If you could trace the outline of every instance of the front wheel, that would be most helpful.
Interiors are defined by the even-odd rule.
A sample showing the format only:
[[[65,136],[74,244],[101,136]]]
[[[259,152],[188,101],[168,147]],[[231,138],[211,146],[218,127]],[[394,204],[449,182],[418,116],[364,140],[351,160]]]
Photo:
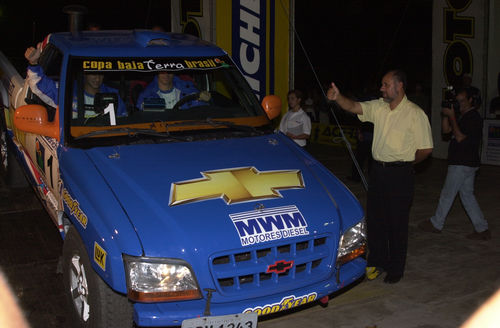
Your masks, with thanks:
[[[125,296],[115,292],[100,278],[91,266],[88,254],[80,237],[75,228],[70,228],[65,239],[63,249],[63,274],[65,293],[70,304],[71,318],[72,327],[98,328],[133,327],[132,309],[132,305]]]

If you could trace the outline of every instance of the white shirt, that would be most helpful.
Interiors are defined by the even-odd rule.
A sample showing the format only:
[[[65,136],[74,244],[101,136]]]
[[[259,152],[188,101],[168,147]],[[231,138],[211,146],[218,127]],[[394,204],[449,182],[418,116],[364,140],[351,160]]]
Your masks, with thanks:
[[[164,99],[165,100],[166,108],[169,109],[173,108],[175,104],[179,101],[181,92],[180,90],[176,88],[172,88],[171,90],[165,91],[158,90],[157,95],[158,93],[159,97]]]
[[[280,123],[279,130],[285,134],[288,132],[294,135],[306,134],[309,135],[311,134],[311,122],[309,116],[301,108],[296,112],[289,110],[283,117]],[[299,146],[303,147],[307,144],[306,139],[293,139]]]

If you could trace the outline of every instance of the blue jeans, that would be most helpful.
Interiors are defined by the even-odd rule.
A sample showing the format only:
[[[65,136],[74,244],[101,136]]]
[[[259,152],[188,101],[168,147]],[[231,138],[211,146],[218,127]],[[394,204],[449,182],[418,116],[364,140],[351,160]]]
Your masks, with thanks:
[[[474,183],[475,177],[478,167],[473,167],[458,165],[449,165],[446,178],[440,197],[437,209],[435,215],[430,219],[435,228],[442,230],[448,213],[453,203],[457,193],[459,193],[463,205],[474,227],[476,232],[482,232],[488,229],[488,225],[474,195]]]

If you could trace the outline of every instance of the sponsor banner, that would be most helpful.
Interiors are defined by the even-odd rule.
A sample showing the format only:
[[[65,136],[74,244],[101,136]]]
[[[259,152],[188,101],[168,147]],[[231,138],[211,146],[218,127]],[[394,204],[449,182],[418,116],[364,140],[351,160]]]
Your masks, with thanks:
[[[231,17],[233,18],[231,42],[232,46],[231,53],[235,62],[240,68],[250,86],[260,100],[266,95],[266,48],[268,36],[266,32],[266,23],[267,9],[265,0],[258,0],[256,1],[233,1]]]
[[[252,308],[248,308],[243,311],[243,313],[252,313],[252,312],[256,313],[260,316],[275,313],[282,311],[288,310],[309,303],[314,302],[317,298],[317,293],[314,292],[309,294],[296,297],[295,295],[286,296],[279,302],[271,304],[267,304],[263,306],[260,306]]]
[[[339,146],[344,147],[345,145],[341,135],[339,127],[335,125],[329,125],[317,123],[312,123],[312,127],[311,134],[309,141],[313,143],[325,144],[335,146]],[[358,126],[341,126],[345,136],[351,145],[354,150],[357,144]]]
[[[151,72],[167,70],[200,69],[212,69],[228,65],[222,59],[215,57],[203,58],[191,58],[188,60],[181,58],[153,58],[144,60],[140,59],[136,60],[126,59],[110,59],[104,60],[86,59],[82,60],[82,69],[89,72],[98,71],[128,71]]]
[[[447,86],[453,85],[457,87],[462,81],[465,74],[472,78],[472,85],[480,89],[484,97],[486,91],[485,60],[486,56],[485,49],[488,42],[485,22],[488,16],[487,4],[486,0],[437,0],[433,2],[432,77],[432,129],[434,142],[433,157],[442,158],[447,158],[448,142],[441,140],[441,103]],[[483,117],[486,105],[479,108]]]
[[[307,228],[307,222],[296,206],[292,205],[288,206],[237,213],[229,215],[238,233],[240,240],[242,246],[248,246],[261,243],[294,237],[309,235]]]
[[[172,2],[172,31],[189,33],[216,44],[229,53],[249,83],[257,97],[261,100],[265,95],[272,94],[278,95],[282,100],[283,104],[286,104],[286,95],[294,80],[290,73],[293,51],[290,47],[290,19],[291,1],[239,0],[217,0],[183,1],[177,0]]]
[[[483,138],[482,159],[482,163],[496,165],[500,165],[500,120],[485,120],[483,128]]]

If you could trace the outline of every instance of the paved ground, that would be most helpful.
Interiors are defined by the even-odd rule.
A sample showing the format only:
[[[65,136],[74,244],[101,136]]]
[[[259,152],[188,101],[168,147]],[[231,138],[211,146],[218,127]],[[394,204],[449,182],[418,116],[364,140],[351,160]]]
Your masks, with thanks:
[[[482,166],[476,182],[476,195],[492,230],[493,238],[489,241],[470,241],[464,236],[472,231],[472,227],[458,199],[449,215],[444,231],[439,235],[420,232],[416,223],[433,215],[446,172],[446,161],[433,159],[418,168],[415,198],[410,220],[410,235],[407,268],[404,279],[396,285],[386,285],[379,279],[371,282],[361,281],[356,285],[332,298],[326,308],[316,304],[295,312],[259,321],[259,328],[304,327],[369,327],[434,328],[459,327],[473,311],[500,287],[500,222],[498,213],[500,198],[500,167]],[[6,275],[32,328],[68,327],[60,274],[56,273],[58,259],[62,248],[62,242],[57,231],[31,191],[13,191],[0,184],[0,267]],[[310,151],[344,182],[364,205],[365,193],[361,184],[351,182],[345,178],[350,174],[350,161],[346,151],[340,148],[314,146]]]

